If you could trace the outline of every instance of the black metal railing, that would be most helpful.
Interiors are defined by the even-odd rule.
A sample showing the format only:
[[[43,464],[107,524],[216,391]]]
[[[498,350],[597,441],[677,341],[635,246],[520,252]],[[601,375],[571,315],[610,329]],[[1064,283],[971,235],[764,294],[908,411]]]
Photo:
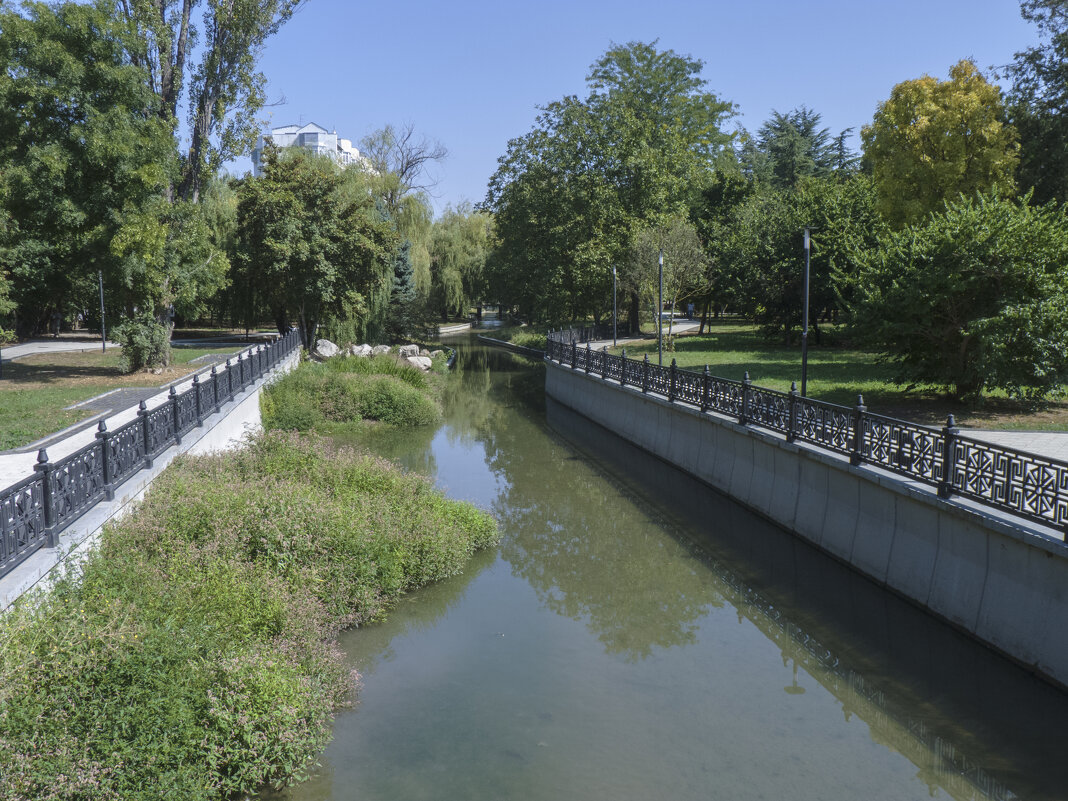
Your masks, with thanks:
[[[670,401],[696,406],[701,412],[715,412],[735,418],[739,423],[782,433],[788,441],[802,441],[847,456],[854,465],[866,464],[889,470],[935,487],[942,498],[958,495],[1068,533],[1068,463],[962,436],[951,415],[941,430],[870,413],[860,397],[853,408],[801,397],[795,386],[788,393],[752,385],[747,372],[742,382],[711,376],[706,366],[702,373],[678,368],[674,359],[669,367],[626,357],[625,348],[620,356],[590,348],[589,340],[605,338],[603,332],[588,328],[572,328],[547,334],[546,359],[643,392],[657,393]]]
[[[213,368],[205,380],[195,376],[190,387],[179,394],[172,386],[167,400],[150,411],[143,400],[135,419],[112,431],[101,420],[94,442],[54,463],[50,462],[45,448],[39,451],[34,474],[0,491],[0,578],[41,547],[54,547],[60,530],[76,520],[100,501],[114,497],[114,488],[144,467],[151,467],[153,459],[171,445],[180,443],[182,437],[301,346],[300,333],[294,330],[270,343],[256,346],[238,355],[236,364],[228,360],[221,371]]]

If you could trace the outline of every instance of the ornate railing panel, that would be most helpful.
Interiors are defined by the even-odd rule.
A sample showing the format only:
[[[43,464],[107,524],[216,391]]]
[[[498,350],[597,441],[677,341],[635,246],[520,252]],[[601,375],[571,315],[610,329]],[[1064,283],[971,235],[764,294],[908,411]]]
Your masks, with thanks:
[[[168,401],[153,410],[146,413],[145,424],[148,430],[147,447],[148,455],[153,458],[173,443],[175,434],[173,409]]]
[[[191,387],[180,393],[173,389],[165,402],[150,411],[142,404],[135,419],[111,432],[102,421],[94,442],[55,463],[50,462],[45,450],[40,450],[34,475],[0,491],[0,578],[41,547],[54,547],[58,531],[85,513],[104,497],[111,497],[114,487],[150,464],[151,460],[195,426],[203,419],[300,347],[300,337],[294,330],[269,346],[254,348],[243,358],[221,371],[214,370],[206,380],[195,379]]]
[[[141,469],[144,465],[146,452],[143,423],[139,418],[116,429],[107,439],[109,480],[113,484],[119,484]]]
[[[735,417],[740,417],[742,412],[742,394],[743,387],[740,382],[716,377],[710,377],[709,384],[709,409]]]
[[[0,492],[0,575],[4,575],[47,542],[47,530],[44,500],[44,477],[35,474]]]
[[[188,391],[175,396],[174,401],[176,408],[177,434],[183,435],[197,425],[196,404],[196,399],[192,391]]]
[[[824,447],[837,452],[847,454],[851,452],[853,428],[853,411],[847,408],[805,398],[799,402],[797,428],[793,433],[794,438]]]
[[[677,368],[665,368],[647,361],[608,354],[591,357],[582,345],[591,338],[604,338],[605,333],[591,329],[575,328],[548,333],[545,359],[586,371],[608,380],[675,401],[735,418],[740,422],[784,434],[789,441],[799,440],[848,456],[852,464],[866,464],[889,470],[937,488],[939,496],[946,498],[956,494],[1068,533],[1068,463],[960,436],[950,416],[946,427],[937,429],[869,413],[860,397],[856,406],[851,408],[800,397],[796,390],[787,393],[752,385],[747,378],[740,382]]]
[[[107,481],[104,471],[104,445],[99,441],[58,462],[47,472],[53,513],[53,524],[57,526],[65,525],[81,516],[105,494]]]
[[[944,439],[939,431],[892,418],[866,414],[863,419],[864,430],[862,455],[865,462],[921,479],[927,483],[939,483],[943,477]]]
[[[748,392],[748,408],[746,416],[748,421],[782,433],[788,433],[790,429],[791,405],[793,400],[789,394],[773,390],[756,387],[749,387]]]
[[[675,399],[696,406],[702,406],[704,379],[703,375],[684,370],[678,370],[676,378]]]
[[[666,396],[670,393],[669,370],[661,366],[649,363],[647,391],[654,392]]]
[[[1068,465],[1044,457],[958,436],[955,440],[952,480],[954,491],[966,497],[1007,509],[1028,519],[1064,528],[1068,525]]]

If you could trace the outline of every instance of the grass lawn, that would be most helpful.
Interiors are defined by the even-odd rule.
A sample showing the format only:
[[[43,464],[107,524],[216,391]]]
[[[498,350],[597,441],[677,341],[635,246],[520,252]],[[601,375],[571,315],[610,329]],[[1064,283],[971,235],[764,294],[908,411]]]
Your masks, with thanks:
[[[1062,395],[1038,409],[1000,395],[987,397],[977,404],[960,404],[947,399],[936,387],[915,387],[910,390],[892,382],[893,367],[878,362],[876,354],[860,350],[814,345],[814,334],[809,335],[808,393],[811,397],[843,405],[854,405],[858,394],[862,394],[870,411],[936,426],[944,424],[947,415],[953,413],[961,426],[990,429],[1068,430],[1068,403]],[[732,322],[716,324],[704,335],[682,335],[676,338],[674,353],[664,352],[665,366],[674,357],[680,367],[701,370],[707,363],[713,375],[740,380],[747,369],[754,384],[785,391],[789,390],[792,380],[800,385],[801,369],[800,345],[785,347],[779,341],[770,341],[762,336],[757,326]],[[654,338],[647,343],[627,345],[627,356],[641,358],[647,353],[655,361],[657,350]],[[833,340],[833,332],[824,327],[823,336]]]
[[[235,340],[242,339],[247,335],[245,328],[231,328],[217,327],[213,328],[201,327],[199,328],[175,328],[172,332],[172,340],[187,340],[231,337]],[[269,333],[277,336],[277,330],[272,327],[257,327],[249,330],[248,334]]]
[[[106,352],[88,351],[30,355],[3,365],[3,377],[0,381],[0,451],[22,446],[75,423],[93,414],[90,410],[64,408],[116,388],[160,386],[195,371],[198,365],[189,364],[194,359],[205,354],[234,352],[234,348],[173,348],[172,353],[173,365],[160,373],[142,372],[125,375],[118,370],[119,348],[113,347]]]

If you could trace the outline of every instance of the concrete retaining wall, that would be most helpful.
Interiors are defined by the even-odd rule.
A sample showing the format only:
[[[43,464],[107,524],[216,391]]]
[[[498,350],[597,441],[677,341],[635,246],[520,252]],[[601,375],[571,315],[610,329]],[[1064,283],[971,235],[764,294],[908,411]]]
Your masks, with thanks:
[[[142,498],[154,479],[181,453],[201,454],[238,447],[246,436],[262,428],[259,402],[263,387],[280,375],[294,368],[299,362],[301,351],[297,349],[256,383],[252,385],[217,412],[204,419],[203,425],[183,434],[181,445],[173,445],[153,459],[152,467],[141,470],[115,489],[115,498],[110,501],[102,501],[59,533],[57,548],[42,548],[0,580],[0,611],[30,590],[47,582],[51,573],[65,565],[76,564],[96,543],[105,524],[131,511]]]
[[[1068,552],[1063,537],[964,500],[940,500],[931,488],[870,466],[852,466],[844,457],[742,425],[719,415],[711,414],[547,361],[545,390],[550,397],[791,531],[874,580],[1063,687],[1068,687]]]

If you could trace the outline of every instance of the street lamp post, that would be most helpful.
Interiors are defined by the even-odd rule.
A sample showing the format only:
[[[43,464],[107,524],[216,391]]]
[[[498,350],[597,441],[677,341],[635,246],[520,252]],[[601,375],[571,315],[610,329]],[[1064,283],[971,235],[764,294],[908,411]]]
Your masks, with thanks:
[[[810,254],[810,231],[807,226],[804,230],[804,256],[803,301],[803,310],[802,337],[801,342],[802,354],[801,397],[807,397],[807,367],[808,345],[809,311]]]
[[[662,326],[663,298],[663,251],[661,247],[658,256],[658,284],[659,288],[658,295],[658,304],[656,324],[657,328],[658,356],[658,364],[663,367]]]
[[[104,296],[102,276],[102,270],[98,271],[101,320],[102,351],[106,353],[106,334],[105,317]]]
[[[612,269],[613,279],[613,348],[617,345],[618,326],[617,319],[617,271],[615,266],[613,265]]]

